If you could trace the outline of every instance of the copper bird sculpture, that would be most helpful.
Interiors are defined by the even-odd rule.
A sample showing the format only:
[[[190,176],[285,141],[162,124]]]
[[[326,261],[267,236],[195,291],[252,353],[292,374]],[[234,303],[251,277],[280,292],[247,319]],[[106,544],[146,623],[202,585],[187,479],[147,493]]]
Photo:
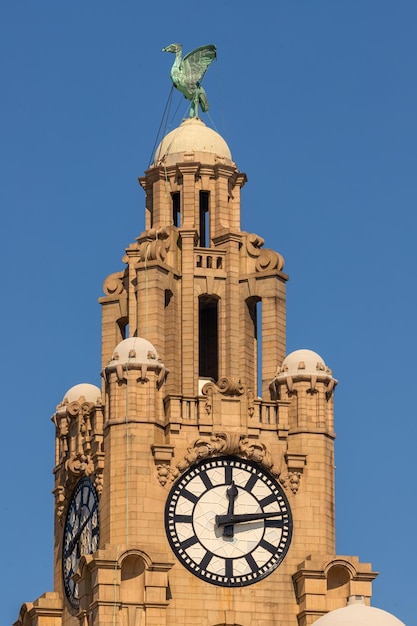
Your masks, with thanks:
[[[216,47],[213,45],[208,45],[197,48],[182,58],[182,44],[173,43],[163,49],[164,52],[171,52],[175,54],[175,60],[171,70],[171,78],[174,85],[191,103],[190,112],[190,117],[198,117],[198,108],[200,105],[202,112],[207,112],[209,107],[207,96],[201,82],[209,66],[216,57]]]

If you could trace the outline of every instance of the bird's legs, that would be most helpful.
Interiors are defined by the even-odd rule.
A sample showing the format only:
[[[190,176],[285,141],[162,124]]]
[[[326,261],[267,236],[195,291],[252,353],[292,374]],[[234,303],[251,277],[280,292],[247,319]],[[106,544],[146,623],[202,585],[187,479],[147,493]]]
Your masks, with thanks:
[[[197,89],[191,101],[190,112],[190,117],[194,117],[197,118],[198,116],[198,109],[199,97]]]

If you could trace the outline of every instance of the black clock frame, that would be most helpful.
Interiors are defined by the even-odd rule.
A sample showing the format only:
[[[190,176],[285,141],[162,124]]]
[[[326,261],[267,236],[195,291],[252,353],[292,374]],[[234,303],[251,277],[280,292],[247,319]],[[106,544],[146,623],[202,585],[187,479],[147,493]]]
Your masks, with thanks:
[[[97,536],[97,547],[99,544],[99,531],[100,527],[99,518],[99,501],[97,491],[89,477],[82,477],[76,485],[71,495],[67,511],[63,533],[62,552],[62,574],[65,594],[68,601],[73,609],[79,609],[79,599],[75,596],[73,591],[70,587],[69,581],[74,574],[78,565],[79,559],[82,555],[81,553],[77,560],[76,566],[74,570],[72,569],[66,576],[65,569],[65,560],[70,556],[77,545],[77,541],[69,552],[65,547],[67,533],[71,531],[72,527],[70,520],[71,511],[78,494],[83,491],[86,486],[88,495],[85,502],[83,493],[80,501],[81,508],[88,507],[90,511],[89,519],[95,511],[97,514],[97,522],[96,526],[93,530],[93,534]],[[89,508],[88,504],[90,497],[92,493],[94,500],[93,505]],[[77,587],[74,584],[74,591]]]
[[[177,480],[171,488],[167,498],[165,509],[165,530],[170,545],[174,553],[182,565],[192,573],[205,582],[219,586],[228,587],[241,587],[251,585],[267,577],[281,564],[287,553],[291,543],[293,530],[293,522],[289,502],[282,488],[273,476],[256,462],[235,456],[230,455],[205,458],[186,470]],[[178,499],[190,480],[205,469],[221,467],[225,467],[225,480],[224,485],[230,484],[228,476],[232,476],[229,468],[240,468],[249,469],[252,476],[267,483],[271,491],[275,496],[282,512],[282,536],[273,553],[270,547],[266,548],[271,552],[271,557],[263,566],[259,567],[251,555],[257,548],[248,553],[248,563],[252,570],[252,574],[236,576],[229,576],[227,570],[227,562],[235,559],[226,557],[225,576],[215,575],[204,569],[206,564],[214,554],[209,551],[199,564],[192,560],[185,552],[186,547],[182,547],[181,542],[176,536],[175,523],[175,509]],[[195,497],[193,512],[198,501],[200,497]],[[194,536],[198,537],[192,521]],[[252,486],[257,481],[253,477]]]

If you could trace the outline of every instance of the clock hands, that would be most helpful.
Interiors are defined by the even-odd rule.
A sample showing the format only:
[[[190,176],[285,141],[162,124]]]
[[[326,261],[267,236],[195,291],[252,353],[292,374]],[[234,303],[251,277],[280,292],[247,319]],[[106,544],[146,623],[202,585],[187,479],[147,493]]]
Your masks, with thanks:
[[[234,524],[229,522],[232,520],[234,511],[234,503],[236,498],[238,494],[238,490],[233,480],[230,485],[226,491],[227,497],[229,498],[228,511],[226,516],[222,516],[226,518],[226,520],[224,523],[223,536],[230,537],[234,537]],[[217,516],[216,517],[216,524],[217,522]]]
[[[285,515],[281,512],[264,512],[262,511],[253,513],[235,514],[234,511],[234,505],[238,494],[238,490],[233,480],[227,489],[226,494],[229,499],[228,510],[226,515],[216,515],[215,520],[216,525],[219,527],[223,526],[223,536],[228,537],[234,537],[234,524],[262,520]]]
[[[261,520],[279,516],[282,516],[286,513],[278,512],[258,512],[256,513],[239,514],[227,515],[217,515],[215,519],[217,526],[225,526],[231,524]]]
[[[83,522],[77,533],[70,542],[68,548],[68,553],[70,554],[73,550],[84,530],[92,516],[92,510],[87,517]]]

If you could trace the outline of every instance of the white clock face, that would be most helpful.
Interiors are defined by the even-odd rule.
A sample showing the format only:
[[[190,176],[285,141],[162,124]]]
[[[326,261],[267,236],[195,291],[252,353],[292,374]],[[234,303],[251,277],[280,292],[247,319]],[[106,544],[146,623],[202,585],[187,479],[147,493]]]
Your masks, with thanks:
[[[78,586],[73,579],[81,556],[94,553],[98,547],[99,534],[98,501],[97,493],[89,478],[83,478],[77,485],[72,496],[68,509],[64,531],[62,561],[63,577],[66,596],[73,608],[78,608],[79,603],[78,594]]]
[[[259,465],[236,457],[221,457],[202,461],[185,472],[171,490],[167,501],[165,515],[166,532],[173,551],[186,568],[205,581],[222,586],[243,586],[252,584],[265,577],[275,570],[286,555],[291,541],[292,529],[292,519],[289,504],[281,488],[274,478],[261,469]]]

